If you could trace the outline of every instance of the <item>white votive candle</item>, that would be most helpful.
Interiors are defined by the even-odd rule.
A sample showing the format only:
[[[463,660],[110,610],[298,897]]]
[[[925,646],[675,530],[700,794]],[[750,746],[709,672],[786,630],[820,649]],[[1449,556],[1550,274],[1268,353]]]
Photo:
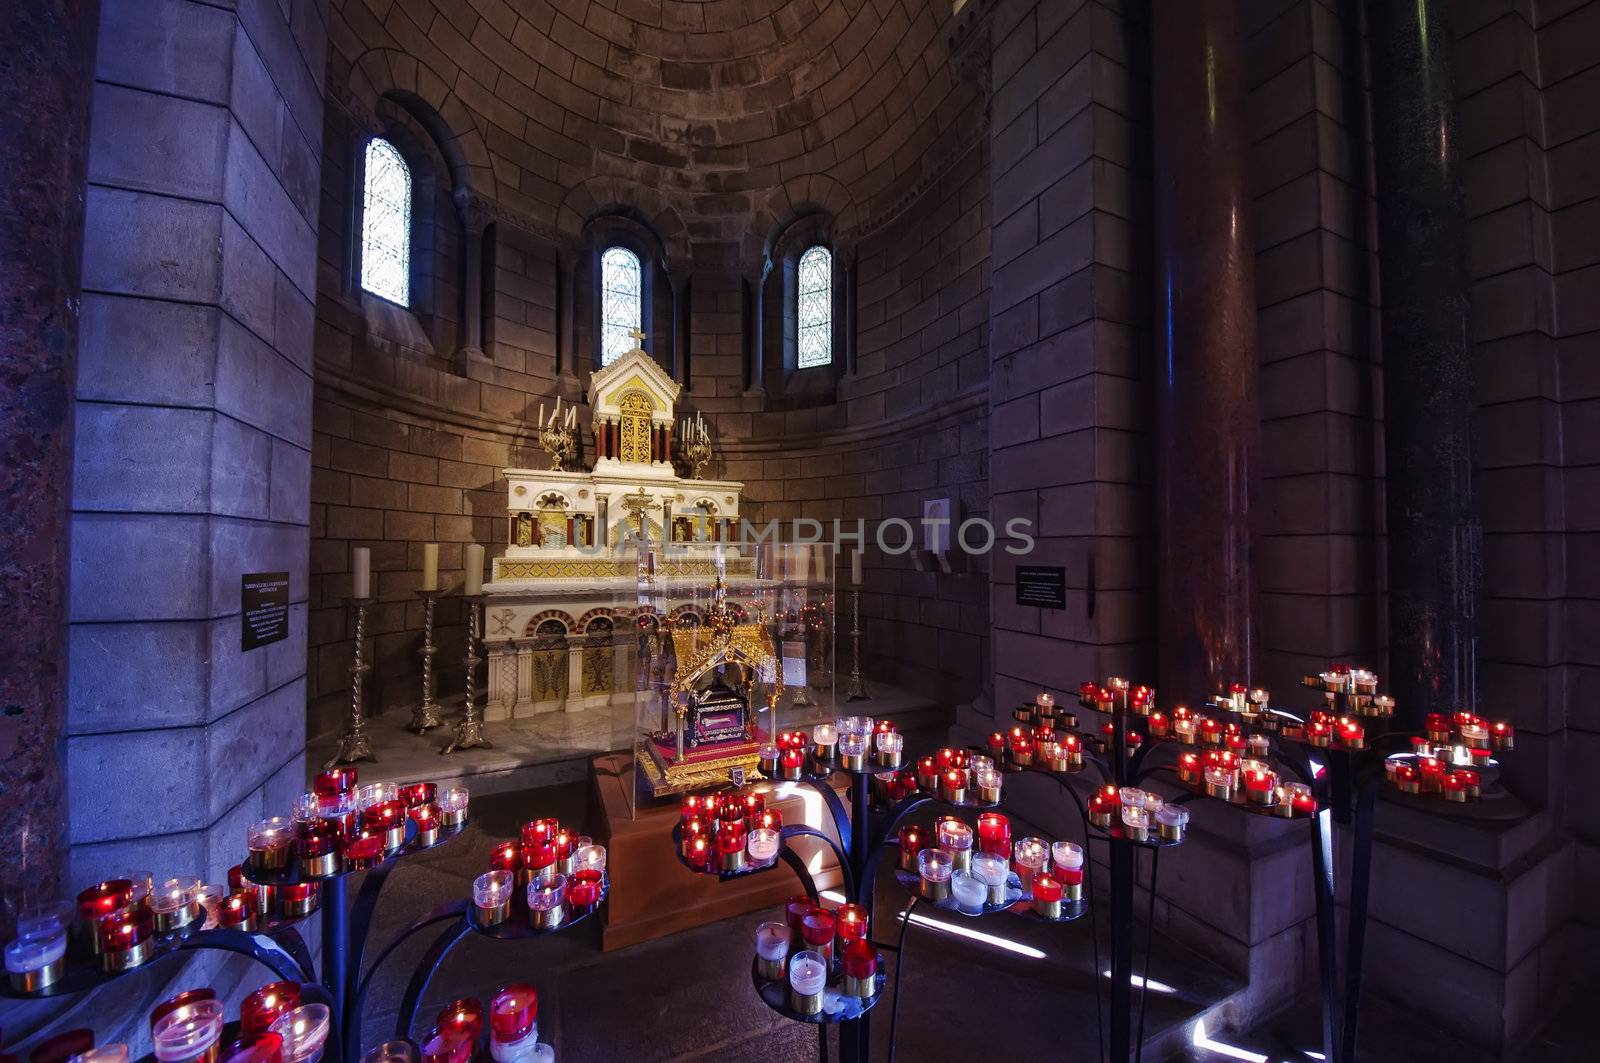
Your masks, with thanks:
[[[1057,841],[1052,844],[1051,851],[1053,866],[1058,870],[1074,870],[1079,869],[1083,866],[1084,856],[1082,846],[1068,841]]]
[[[757,863],[767,863],[776,858],[781,842],[779,831],[771,828],[756,828],[749,831],[747,838],[747,852],[751,861]]]
[[[983,908],[987,894],[987,885],[970,872],[957,870],[952,873],[950,884],[951,895],[960,907],[973,910]]]
[[[755,944],[758,972],[761,977],[769,981],[777,981],[783,978],[790,940],[789,926],[782,922],[764,922],[757,927]]]
[[[985,886],[988,904],[999,904],[1005,902],[1009,872],[1008,862],[1004,856],[992,853],[975,853],[971,860],[971,874]]]
[[[820,953],[806,950],[795,955],[789,966],[789,978],[791,987],[800,995],[807,996],[821,993],[826,986],[827,966]]]

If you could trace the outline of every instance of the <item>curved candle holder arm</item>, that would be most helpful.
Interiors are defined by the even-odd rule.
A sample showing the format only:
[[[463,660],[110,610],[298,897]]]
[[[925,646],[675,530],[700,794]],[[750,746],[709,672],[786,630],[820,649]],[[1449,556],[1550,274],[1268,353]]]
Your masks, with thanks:
[[[262,932],[293,958],[305,975],[301,981],[315,981],[315,966],[304,939],[295,926],[286,925]]]
[[[912,917],[920,898],[913,894],[907,907],[901,914],[902,925],[896,947],[894,998],[891,1002],[888,1063],[893,1063],[897,1042],[896,1034],[897,1030],[898,1005],[901,994],[901,977],[903,960],[906,950],[905,942]]]
[[[461,940],[472,932],[470,917],[463,914],[437,938],[419,962],[408,984],[396,1017],[395,1038],[400,1039],[409,1039],[416,1012],[429,983],[448,952]]]
[[[785,845],[780,850],[779,856],[795,873],[810,900],[814,903],[820,903],[820,896],[809,870],[806,866],[804,859],[797,853]]]
[[[301,983],[314,981],[309,964],[302,966],[301,960],[270,935],[260,932],[247,932],[229,928],[217,928],[198,935],[178,945],[172,952],[211,950],[231,952],[251,959],[272,971],[278,979]]]
[[[849,854],[851,846],[850,837],[850,817],[837,793],[831,785],[831,775],[818,778],[805,778],[805,782],[818,792],[827,806],[837,833],[842,843],[845,854]],[[858,780],[852,778],[852,786]],[[845,860],[841,856],[841,864]]]
[[[350,956],[345,994],[347,1000],[353,999],[355,992],[363,982],[362,973],[365,947],[368,940],[371,923],[379,896],[390,872],[396,865],[396,861],[382,864],[367,873],[352,907],[349,924]]]
[[[376,973],[392,953],[416,934],[430,926],[449,920],[459,919],[465,927],[467,902],[457,901],[442,905],[398,933],[378,954],[365,974],[361,973],[359,964],[352,964],[352,979],[354,983],[349,998],[349,1014],[342,1027],[343,1048],[347,1059],[357,1058],[366,997]]]
[[[844,875],[849,896],[854,896],[856,878],[847,850],[843,849],[829,837],[817,829],[801,825],[787,825],[781,828],[780,835],[784,843],[796,837],[810,837],[818,839],[827,844],[834,854]],[[781,852],[787,853],[792,852],[786,844]],[[808,870],[804,877],[809,880],[810,876]],[[801,860],[799,864],[803,867],[805,861]]]

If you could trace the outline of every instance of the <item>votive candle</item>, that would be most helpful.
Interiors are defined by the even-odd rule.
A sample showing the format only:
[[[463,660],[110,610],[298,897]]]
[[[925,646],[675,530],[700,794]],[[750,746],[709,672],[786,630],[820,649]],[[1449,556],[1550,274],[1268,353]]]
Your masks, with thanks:
[[[749,859],[756,864],[767,864],[776,858],[781,844],[781,837],[778,830],[759,827],[750,831],[746,844]]]
[[[972,828],[962,821],[951,817],[947,817],[940,820],[937,825],[938,847],[950,855],[955,870],[969,870],[974,836]]]
[[[1008,895],[1009,864],[1007,855],[992,853],[980,852],[973,855],[971,861],[971,874],[985,886],[985,902],[990,906],[1004,903]]]
[[[515,887],[515,871],[502,869],[489,871],[474,880],[472,890],[475,917],[479,925],[488,927],[500,924],[508,918]]]
[[[941,849],[925,849],[918,854],[918,866],[923,897],[933,903],[946,899],[950,894],[950,881],[954,868],[951,854]]]
[[[803,1015],[816,1015],[822,1010],[828,967],[827,959],[816,951],[804,950],[795,955],[789,962],[789,1001],[791,1010]]]
[[[567,887],[566,877],[559,873],[551,873],[538,878],[528,884],[526,891],[530,925],[537,929],[551,929],[560,925],[564,918]]]

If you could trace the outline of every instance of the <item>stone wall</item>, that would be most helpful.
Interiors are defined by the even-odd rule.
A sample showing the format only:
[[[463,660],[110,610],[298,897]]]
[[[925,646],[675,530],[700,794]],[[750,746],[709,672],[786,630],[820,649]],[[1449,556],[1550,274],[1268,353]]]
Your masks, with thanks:
[[[108,0],[103,4],[90,146],[72,529],[70,695],[66,749],[74,881],[91,881],[133,866],[218,880],[237,859],[247,823],[287,804],[304,785],[305,655],[313,308],[326,31],[320,4],[241,0],[236,9],[181,0]],[[287,571],[292,605],[287,640],[241,653],[241,575]]]

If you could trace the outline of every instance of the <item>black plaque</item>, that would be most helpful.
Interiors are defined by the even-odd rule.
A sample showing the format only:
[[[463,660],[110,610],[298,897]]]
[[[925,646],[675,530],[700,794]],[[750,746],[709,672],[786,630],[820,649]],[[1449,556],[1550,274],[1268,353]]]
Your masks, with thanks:
[[[1016,604],[1051,609],[1064,609],[1066,605],[1065,594],[1065,568],[1060,566],[1018,566],[1016,570],[1015,595]]]
[[[241,651],[249,651],[284,639],[288,636],[289,614],[289,574],[286,572],[243,574],[241,588]]]

